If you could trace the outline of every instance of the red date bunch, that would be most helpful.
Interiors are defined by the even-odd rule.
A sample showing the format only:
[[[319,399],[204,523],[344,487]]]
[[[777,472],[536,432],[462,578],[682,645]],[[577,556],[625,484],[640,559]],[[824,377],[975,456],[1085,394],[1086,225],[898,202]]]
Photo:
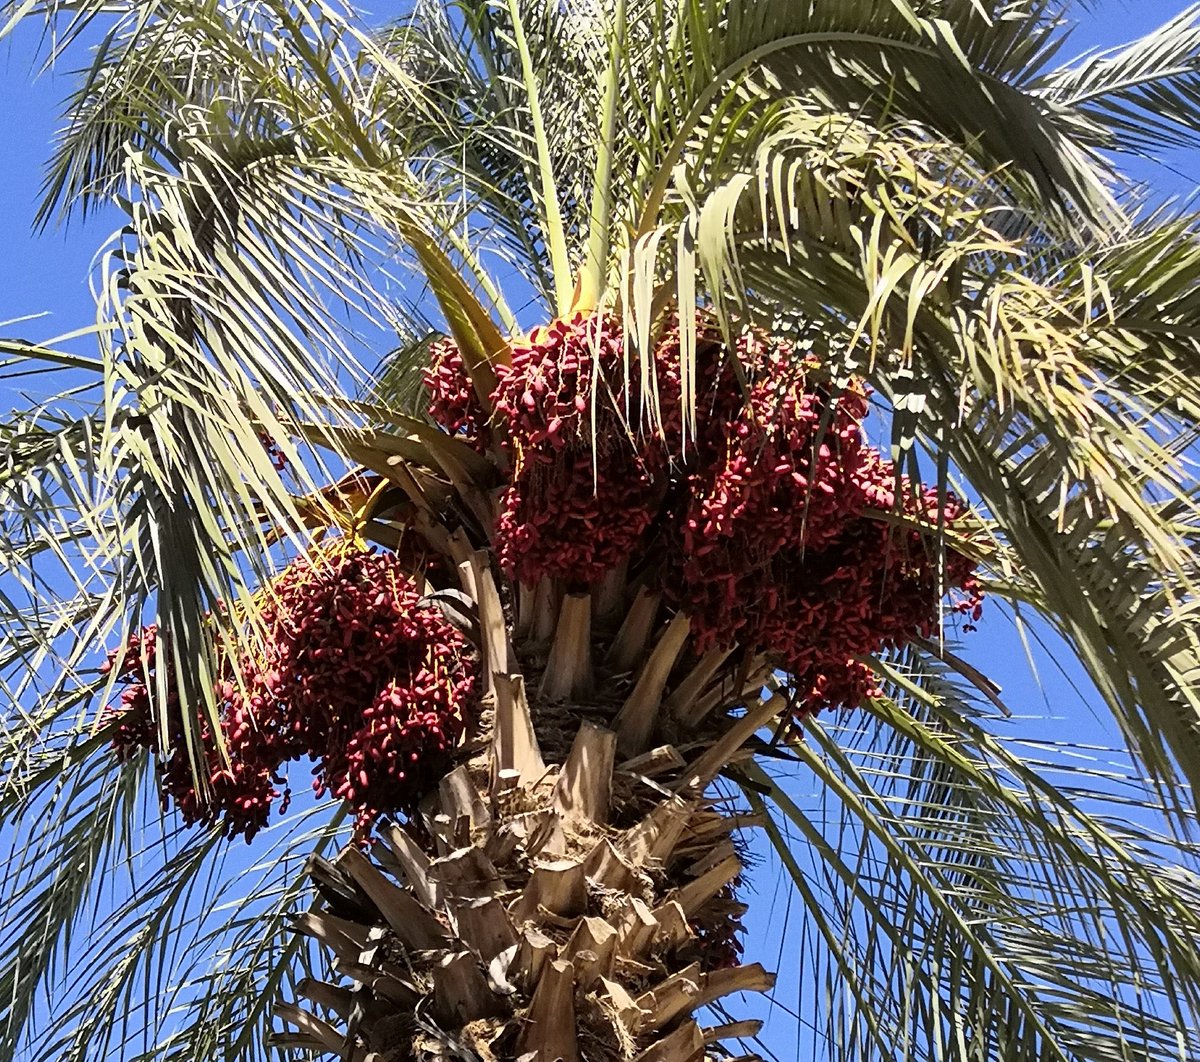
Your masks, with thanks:
[[[263,658],[246,663],[257,674],[264,704],[242,705],[232,713],[248,734],[259,726],[258,711],[265,709],[273,740],[293,754],[306,753],[316,761],[314,786],[319,794],[330,792],[358,808],[364,825],[382,811],[407,810],[436,782],[468,724],[478,676],[468,641],[438,610],[421,605],[419,591],[394,554],[362,550],[340,539],[294,562],[272,585],[262,614],[268,633]]]
[[[715,330],[700,328],[697,339],[697,437],[677,446],[682,483],[677,510],[668,517],[671,542],[665,584],[668,595],[694,615],[692,629],[698,651],[737,643],[753,647],[763,646],[772,603],[765,599],[772,560],[781,555],[823,550],[866,505],[857,486],[865,455],[861,425],[867,411],[866,390],[854,380],[837,389],[821,379],[815,360],[753,331],[738,336],[734,359],[729,358]],[[657,357],[679,361],[679,333],[673,328],[659,345]]]
[[[705,972],[735,968],[741,965],[744,948],[740,936],[746,931],[739,914],[746,909],[738,900],[738,891],[743,883],[742,875],[738,876],[721,888],[715,903],[707,905],[703,918],[689,920],[689,925],[694,935],[694,946],[698,948],[701,967]]]
[[[477,668],[466,638],[435,609],[421,605],[419,592],[395,555],[362,549],[345,539],[335,539],[294,560],[265,590],[260,613],[266,636],[225,664],[216,692],[222,741],[218,744],[206,719],[199,722],[208,787],[196,788],[192,766],[179,734],[172,734],[170,755],[159,766],[164,799],[176,806],[187,823],[219,821],[228,835],[250,838],[267,823],[277,800],[284,811],[290,797],[282,767],[305,756],[313,762],[314,788],[319,795],[330,793],[354,807],[364,832],[381,813],[409,812],[445,770],[472,717],[477,690]],[[128,713],[148,705],[147,672],[133,665],[119,674],[126,686],[119,704],[107,710],[118,718],[114,744],[123,758],[135,747],[156,748],[157,728]]]
[[[578,314],[534,330],[527,341],[514,346],[511,365],[497,367],[498,384],[491,397],[495,414],[506,426],[503,444],[514,472],[503,497],[495,535],[500,563],[507,572],[529,586],[547,577],[592,584],[627,557],[642,541],[661,508],[667,486],[665,453],[660,443],[643,437],[639,429],[643,416],[641,388],[630,397],[624,387],[625,337],[618,321],[611,316]],[[662,389],[678,396],[678,384],[664,379]]]
[[[276,471],[283,472],[288,468],[289,462],[277,440],[269,433],[263,431],[258,433],[258,439]]]
[[[979,619],[983,597],[975,575],[975,562],[952,549],[938,550],[935,528],[940,509],[946,525],[952,525],[963,513],[954,498],[938,498],[936,490],[914,488],[902,478],[899,509],[867,509],[847,522],[836,538],[823,549],[810,551],[783,550],[760,570],[745,575],[739,589],[762,603],[749,637],[774,652],[792,676],[801,712],[815,712],[822,708],[860,704],[879,693],[877,675],[861,658],[908,644],[917,636],[928,637],[936,633],[940,617],[938,602],[941,593],[951,594],[950,612]],[[895,476],[891,464],[876,459],[864,469],[863,478],[874,476],[881,492],[890,496]]]
[[[498,367],[493,416],[512,470],[495,530],[496,547],[506,572],[527,585],[549,576],[577,585],[593,584],[627,556],[659,557],[655,578],[670,602],[690,615],[696,651],[717,647],[768,653],[795,678],[801,711],[861,703],[878,689],[863,658],[935,632],[944,595],[951,594],[950,610],[977,620],[982,603],[973,560],[940,543],[939,528],[955,530],[966,510],[954,497],[911,485],[864,438],[869,393],[861,380],[833,380],[818,358],[754,329],[741,332],[731,352],[718,328],[700,312],[695,346],[696,422],[685,434],[679,373],[681,337],[677,323],[667,329],[648,360],[629,355],[621,322],[610,315],[577,315],[539,329],[514,347],[511,365]],[[477,432],[484,417],[452,342],[443,340],[430,384],[430,416],[450,432]],[[661,430],[644,430],[653,404]]]
[[[196,769],[187,748],[177,688],[173,674],[164,674],[166,694],[165,710],[154,711],[151,690],[158,688],[160,656],[164,656],[156,625],[150,625],[128,637],[123,651],[111,653],[100,669],[104,675],[116,670],[116,680],[124,686],[119,699],[105,708],[100,722],[115,725],[112,742],[119,761],[128,762],[139,748],[154,752],[159,786],[164,808],[174,803],[186,823],[220,821],[228,835],[244,835],[249,839],[265,824],[272,802],[281,795],[276,786],[284,782],[276,770],[278,765],[265,763],[261,757],[248,756],[245,749],[232,750],[225,721],[221,721],[229,759],[222,759],[207,716],[196,718],[200,741],[195,756],[210,785],[201,793],[194,784]],[[167,722],[166,741],[160,741],[162,719]]]
[[[434,342],[429,349],[429,363],[424,372],[424,384],[430,396],[428,411],[431,417],[448,432],[455,435],[462,434],[482,452],[489,440],[486,415],[464,364],[460,350],[451,338],[442,338]]]
[[[698,348],[698,433],[693,447],[680,453],[687,480],[678,514],[669,514],[675,548],[667,552],[662,586],[671,602],[690,613],[696,651],[735,645],[768,653],[793,676],[802,711],[860,703],[879,692],[872,670],[860,659],[932,634],[939,620],[939,599],[953,590],[952,611],[978,616],[982,604],[973,561],[953,550],[938,550],[937,525],[952,526],[966,513],[956,498],[913,486],[866,441],[862,426],[868,410],[868,392],[860,380],[833,381],[821,372],[818,361],[754,331],[738,336],[735,362],[725,355],[714,332],[701,330]],[[657,354],[678,361],[678,333],[668,332]],[[739,386],[734,363],[746,381]]]
[[[157,747],[159,730],[156,714],[153,710],[150,688],[157,685],[158,641],[157,626],[152,624],[130,634],[121,652],[112,652],[100,668],[101,675],[109,676],[115,669],[115,679],[123,688],[117,701],[106,706],[101,719],[102,725],[115,724],[113,746],[121,762],[126,762],[137,748],[151,749]],[[174,682],[167,683],[168,713],[178,713],[178,697]]]

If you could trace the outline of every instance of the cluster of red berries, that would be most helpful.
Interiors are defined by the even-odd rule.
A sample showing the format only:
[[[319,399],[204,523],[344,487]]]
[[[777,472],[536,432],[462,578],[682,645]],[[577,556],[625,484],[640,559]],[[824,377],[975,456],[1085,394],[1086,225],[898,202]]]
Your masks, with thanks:
[[[275,438],[270,434],[264,431],[258,433],[259,440],[276,470],[280,472],[285,471],[288,466],[288,460]]]
[[[748,332],[737,340],[736,361],[749,384],[741,387],[714,334],[699,347],[701,419],[693,451],[680,455],[687,473],[680,517],[668,516],[678,548],[667,551],[664,588],[676,605],[689,611],[697,651],[733,643],[772,653],[792,676],[805,710],[862,702],[877,692],[873,671],[859,659],[931,634],[938,617],[939,589],[963,591],[952,609],[977,615],[981,605],[974,563],[952,550],[939,556],[934,529],[940,515],[950,525],[965,513],[955,498],[915,488],[867,443],[861,427],[868,410],[866,388],[852,379],[839,387],[821,375],[816,361]],[[669,332],[658,352],[678,361],[678,334]]]
[[[342,538],[297,559],[266,589],[261,615],[266,634],[254,652],[245,652],[225,666],[217,691],[222,741],[218,744],[205,721],[200,724],[208,786],[197,790],[190,760],[177,734],[168,735],[170,752],[160,767],[163,792],[188,823],[220,821],[228,835],[250,837],[267,822],[274,803],[281,798],[284,811],[290,796],[281,769],[284,763],[306,756],[314,762],[314,786],[319,796],[329,791],[355,808],[364,831],[381,812],[409,812],[444,771],[467,726],[476,692],[476,669],[466,639],[436,610],[420,605],[418,591],[394,555],[359,549]],[[155,679],[152,627],[123,652],[118,676],[126,685],[119,703],[108,710],[118,718],[114,744],[123,758],[138,746],[156,750],[160,741],[146,685]]]
[[[757,593],[761,607],[744,637],[776,652],[790,672],[804,710],[813,712],[824,707],[859,704],[878,693],[876,673],[860,658],[905,645],[918,635],[929,637],[938,624],[938,587],[954,591],[951,610],[978,618],[983,604],[972,561],[951,549],[939,558],[932,529],[938,503],[935,492],[923,491],[914,496],[906,493],[901,505],[911,523],[899,526],[880,519],[880,509],[850,518],[839,535],[822,550],[800,553],[784,550],[760,571],[747,574],[742,583],[748,593]],[[948,524],[958,513],[953,500],[945,504]],[[877,472],[890,475],[890,467],[880,461]]]
[[[102,719],[103,724],[115,723],[113,745],[123,763],[135,748],[154,748],[158,742],[157,718],[153,710],[150,689],[157,685],[158,634],[156,625],[149,625],[129,636],[122,651],[110,653],[107,660],[99,669],[106,676],[116,669],[115,679],[124,686],[117,702],[106,706]],[[178,697],[173,681],[168,686],[168,714],[178,714]]]
[[[166,695],[165,709],[155,712],[152,698],[159,696],[160,642],[155,624],[129,636],[122,653],[112,653],[100,670],[105,674],[117,669],[116,679],[124,685],[119,700],[105,708],[101,722],[114,724],[113,745],[119,760],[126,762],[139,747],[156,753],[159,785],[164,805],[175,804],[188,826],[199,821],[221,821],[229,836],[243,834],[249,839],[265,822],[272,803],[281,794],[275,786],[284,782],[274,770],[264,769],[261,761],[230,745],[226,728],[222,726],[228,760],[222,760],[207,717],[197,717],[197,729],[201,737],[199,753],[210,786],[202,794],[194,784],[193,760],[187,749],[176,684],[171,674],[163,676]],[[165,742],[160,731],[160,719],[166,719],[168,727]]]
[[[518,580],[530,586],[545,577],[591,584],[616,565],[642,540],[663,500],[666,455],[662,445],[646,441],[638,429],[644,410],[620,406],[615,397],[623,392],[625,348],[622,328],[612,317],[577,315],[535,330],[526,342],[514,345],[511,364],[496,367],[497,385],[491,396],[494,417],[507,426],[499,441],[513,472],[501,499],[496,541],[501,566]],[[433,345],[425,382],[431,396],[428,413],[451,434],[461,434],[483,452],[493,437],[456,345],[447,338]],[[674,384],[664,379],[663,388],[678,395],[677,374]]]
[[[744,880],[740,874],[733,881],[725,885],[703,919],[698,918],[689,921],[699,953],[699,960],[705,972],[735,968],[741,965],[744,949],[741,936],[746,930],[737,911],[740,907],[737,896]]]
[[[514,347],[511,364],[497,369],[498,384],[492,396],[494,415],[507,425],[503,443],[514,471],[502,498],[496,538],[500,563],[514,577],[530,586],[545,576],[592,584],[620,562],[641,542],[663,500],[667,484],[665,453],[661,444],[641,437],[642,408],[620,403],[625,350],[623,331],[611,317],[578,315],[534,331],[527,342]]]
[[[487,418],[462,359],[461,352],[452,339],[444,338],[433,342],[428,353],[429,363],[424,371],[424,383],[431,397],[429,411],[434,420],[452,434],[463,434],[482,451],[487,446]]]
[[[698,651],[734,641],[753,647],[764,643],[764,625],[772,621],[770,602],[761,599],[774,588],[768,577],[775,557],[823,550],[865,506],[856,481],[865,456],[860,426],[868,408],[862,387],[848,387],[835,394],[814,379],[817,370],[811,359],[797,356],[786,346],[768,344],[759,334],[747,333],[737,338],[736,363],[746,381],[742,383],[716,335],[701,333],[698,349],[698,436],[680,456],[686,476],[678,511],[669,522],[674,546],[668,553],[668,592],[693,612],[693,629]],[[659,355],[678,360],[678,332],[670,332],[659,349]]]
[[[576,584],[593,584],[625,557],[662,554],[656,577],[672,603],[690,613],[696,650],[733,645],[770,653],[793,675],[807,711],[860,701],[876,692],[870,669],[858,659],[933,632],[943,592],[960,591],[952,609],[979,618],[980,596],[973,562],[951,549],[938,550],[934,526],[957,522],[965,512],[955,499],[915,488],[866,442],[861,425],[868,411],[867,390],[859,381],[833,382],[814,358],[752,330],[739,336],[732,359],[718,330],[702,316],[697,323],[696,367],[697,423],[695,436],[684,437],[681,407],[679,328],[669,328],[648,359],[631,358],[620,322],[605,315],[578,315],[537,330],[514,349],[512,364],[499,369],[492,405],[513,470],[495,530],[496,550],[507,572],[526,585],[548,576]],[[427,382],[433,395],[429,414],[449,431],[472,433],[485,420],[453,345],[445,340]],[[644,431],[649,404],[656,403],[661,430]]]

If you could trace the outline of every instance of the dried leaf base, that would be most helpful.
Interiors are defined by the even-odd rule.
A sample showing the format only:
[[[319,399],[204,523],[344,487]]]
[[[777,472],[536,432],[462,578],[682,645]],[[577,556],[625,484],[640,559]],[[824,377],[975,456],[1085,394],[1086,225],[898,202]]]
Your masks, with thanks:
[[[466,1059],[487,1062],[715,1062],[738,1054],[722,1041],[754,1036],[759,1022],[703,1026],[703,1008],[734,992],[769,990],[774,978],[758,965],[737,965],[736,951],[720,946],[744,910],[731,896],[742,867],[732,832],[750,823],[704,799],[708,784],[751,734],[779,711],[778,703],[753,698],[744,716],[732,719],[725,709],[762,685],[762,673],[741,662],[736,671],[725,670],[727,653],[688,658],[686,617],[676,615],[654,631],[656,603],[638,594],[608,632],[594,632],[588,595],[568,596],[553,612],[506,622],[491,573],[476,555],[463,578],[478,606],[481,650],[490,675],[485,746],[444,778],[413,823],[386,827],[370,858],[352,846],[330,863],[315,859],[309,869],[321,901],[295,927],[327,948],[346,985],[303,982],[299,1001],[276,1012],[292,1028],[276,1041],[357,1062]],[[523,593],[530,608],[549,608],[553,594]],[[537,710],[531,712],[525,679],[513,669],[518,657],[529,675]],[[507,631],[531,631],[514,649]]]

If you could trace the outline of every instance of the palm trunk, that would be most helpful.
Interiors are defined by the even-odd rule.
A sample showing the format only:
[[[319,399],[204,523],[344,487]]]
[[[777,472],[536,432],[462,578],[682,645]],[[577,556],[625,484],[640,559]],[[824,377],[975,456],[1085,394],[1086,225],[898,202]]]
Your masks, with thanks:
[[[300,993],[327,1016],[287,1004],[277,1013],[296,1029],[278,1041],[365,1062],[437,1059],[520,1060],[524,1062],[703,1062],[720,1041],[755,1035],[757,1021],[703,1028],[697,1012],[732,992],[769,990],[774,978],[758,965],[739,965],[733,941],[744,908],[731,895],[743,866],[731,834],[749,821],[704,793],[751,735],[779,712],[777,701],[757,699],[766,673],[759,663],[712,651],[698,660],[688,651],[688,620],[680,613],[660,623],[658,596],[643,589],[630,602],[621,576],[590,595],[570,595],[558,602],[548,586],[520,594],[506,615],[485,553],[477,553],[460,566],[463,585],[477,603],[486,685],[482,739],[428,796],[411,824],[384,829],[371,859],[351,845],[332,864],[314,859],[310,874],[321,899],[296,927],[332,952],[332,965],[353,987],[306,981]]]

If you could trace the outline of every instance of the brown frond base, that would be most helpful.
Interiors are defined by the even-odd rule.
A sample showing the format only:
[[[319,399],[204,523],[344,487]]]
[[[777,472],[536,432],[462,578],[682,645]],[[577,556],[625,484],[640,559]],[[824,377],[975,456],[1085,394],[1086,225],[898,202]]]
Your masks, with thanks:
[[[732,992],[768,990],[774,979],[758,965],[737,966],[735,952],[712,938],[714,927],[728,926],[741,912],[728,888],[743,868],[729,834],[745,820],[721,816],[701,802],[667,796],[643,821],[625,830],[607,830],[593,816],[602,768],[613,735],[585,725],[575,746],[577,771],[553,768],[534,786],[502,789],[494,801],[480,790],[463,767],[446,778],[423,818],[431,836],[418,843],[408,829],[390,827],[371,858],[349,847],[332,864],[314,859],[310,872],[323,901],[295,927],[332,951],[334,968],[357,986],[349,989],[315,981],[302,985],[301,994],[327,1016],[288,1006],[278,1012],[299,1030],[280,1041],[366,1062],[453,1059],[606,1062],[699,1062],[710,1057],[706,1048],[731,1031],[700,1028],[694,1012]],[[744,1022],[731,1033],[748,1035]]]
[[[442,779],[411,824],[384,827],[370,857],[352,846],[331,863],[314,859],[309,870],[320,900],[295,928],[323,944],[346,985],[305,981],[298,1001],[276,1011],[293,1029],[276,1042],[362,1062],[468,1059],[484,1062],[710,1062],[731,1057],[721,1041],[754,1036],[756,1021],[702,1027],[702,1009],[736,991],[768,991],[774,978],[759,965],[739,965],[735,935],[743,909],[732,893],[743,867],[732,834],[755,823],[705,796],[706,788],[752,733],[780,713],[781,703],[757,697],[764,676],[756,661],[729,663],[729,653],[688,656],[688,621],[681,613],[656,624],[657,601],[639,593],[622,618],[592,625],[590,597],[523,594],[531,609],[553,609],[507,622],[487,565],[478,556],[463,577],[479,607],[481,647],[491,675],[484,722],[485,746]],[[507,631],[530,631],[514,648]],[[742,716],[729,715],[731,705],[747,705]]]

